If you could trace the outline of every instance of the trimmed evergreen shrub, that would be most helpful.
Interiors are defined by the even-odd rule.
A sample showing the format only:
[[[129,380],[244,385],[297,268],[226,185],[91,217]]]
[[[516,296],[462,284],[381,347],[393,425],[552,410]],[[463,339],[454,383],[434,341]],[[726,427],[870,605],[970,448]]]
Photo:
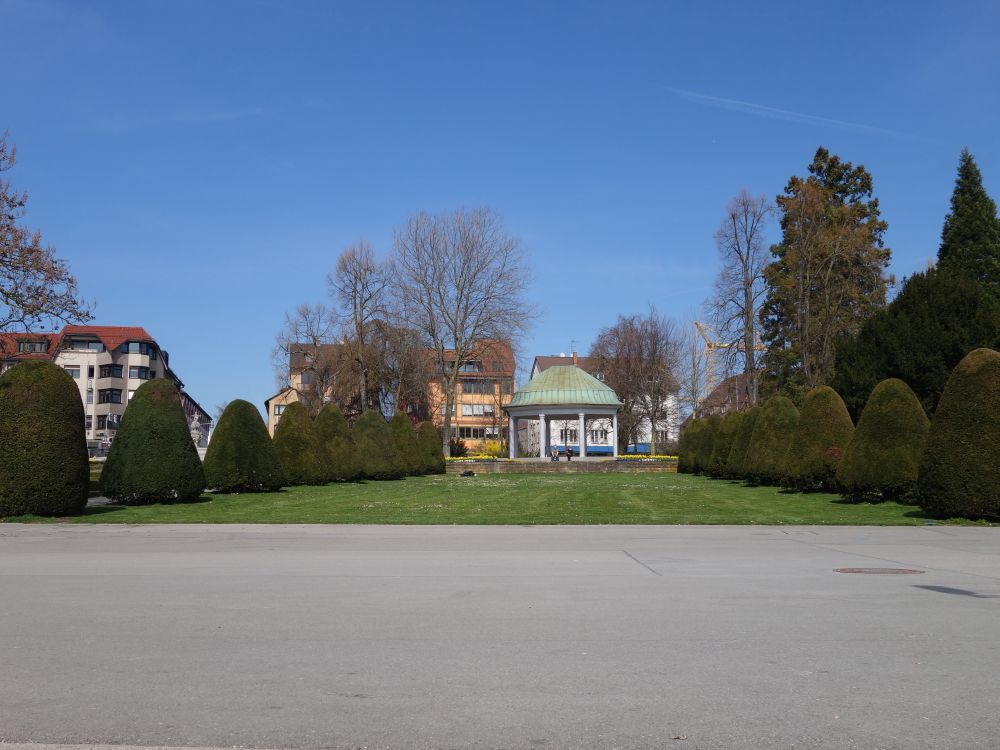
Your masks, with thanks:
[[[713,414],[703,420],[705,425],[698,439],[698,444],[695,456],[695,472],[700,473],[709,473],[711,459],[722,421],[722,416]]]
[[[125,504],[145,504],[180,502],[197,499],[205,488],[205,478],[202,463],[195,447],[176,387],[167,379],[159,378],[145,382],[135,392],[129,402],[103,468],[101,482],[104,494],[115,502]]]
[[[904,500],[912,498],[916,485],[920,459],[926,440],[930,423],[914,392],[900,379],[886,379],[876,386],[862,412],[853,438],[847,448],[837,471],[837,484],[843,496],[855,501]]]
[[[746,476],[745,464],[747,452],[749,448],[754,427],[761,410],[760,406],[754,406],[743,415],[732,443],[724,474],[728,478],[738,479]]]
[[[424,473],[424,462],[420,454],[416,434],[412,422],[401,412],[397,411],[389,422],[389,428],[392,441],[400,456],[401,463],[406,475],[420,475]]]
[[[921,505],[928,513],[944,517],[959,516],[1000,520],[1000,352],[988,349],[977,349],[966,356],[957,366],[948,380],[931,424],[918,471],[918,489]]]
[[[208,447],[204,463],[206,486],[216,492],[230,493],[274,491],[283,487],[284,480],[278,455],[259,411],[255,406],[244,400],[236,399],[227,405],[217,424]]]
[[[273,444],[278,456],[285,482],[289,485],[321,485],[327,483],[324,455],[313,429],[313,425],[304,406],[297,401],[286,406],[274,433]]]
[[[799,490],[832,489],[836,486],[836,472],[841,459],[854,434],[854,425],[843,401],[833,388],[822,386],[809,391],[803,399],[798,421],[786,457],[782,482],[786,486]]]
[[[47,361],[34,360],[21,362],[0,376],[0,518],[26,514],[49,515],[65,515],[79,513],[85,508],[88,496],[89,470],[84,423],[85,416],[79,391],[73,379],[61,368]]]
[[[328,481],[351,481],[359,477],[361,469],[357,448],[349,424],[336,403],[328,403],[320,411],[313,423],[314,432],[323,452],[325,474]]]
[[[758,484],[777,484],[781,482],[786,454],[798,421],[798,411],[793,403],[785,396],[775,395],[762,405],[755,424],[744,464],[744,470],[748,479]]]
[[[678,451],[678,473],[695,473],[697,464],[696,457],[701,434],[704,429],[704,421],[699,419],[692,419],[681,433]]]
[[[373,410],[364,411],[354,425],[353,430],[361,461],[362,477],[372,480],[391,480],[403,478],[406,474],[402,458],[393,441],[389,427],[382,414]]]
[[[416,429],[419,450],[424,462],[424,474],[444,474],[446,469],[441,437],[437,430],[432,423],[426,421],[419,424]]]
[[[724,415],[719,426],[709,461],[708,472],[711,476],[718,477],[725,476],[730,452],[738,429],[743,420],[744,414],[738,411],[730,411]]]

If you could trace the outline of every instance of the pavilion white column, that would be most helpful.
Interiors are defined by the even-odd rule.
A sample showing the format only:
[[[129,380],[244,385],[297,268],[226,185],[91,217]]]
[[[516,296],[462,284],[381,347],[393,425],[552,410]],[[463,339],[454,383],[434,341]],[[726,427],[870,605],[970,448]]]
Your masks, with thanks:
[[[508,414],[508,434],[509,454],[509,458],[513,460],[516,456],[516,444],[517,440],[516,425],[516,421],[513,415]]]
[[[546,420],[545,415],[540,413],[539,416],[539,458],[546,458]]]
[[[585,414],[580,412],[579,417],[579,453],[581,458],[586,457],[587,453],[587,448],[585,426]]]
[[[617,442],[618,432],[618,421],[617,412],[613,416],[612,431],[612,435],[613,457],[617,458],[618,454]]]

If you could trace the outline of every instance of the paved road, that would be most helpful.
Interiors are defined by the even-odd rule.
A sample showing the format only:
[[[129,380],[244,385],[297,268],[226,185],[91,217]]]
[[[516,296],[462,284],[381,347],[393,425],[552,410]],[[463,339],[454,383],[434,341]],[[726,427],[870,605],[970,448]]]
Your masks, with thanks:
[[[0,526],[0,531],[0,738],[9,742],[271,747],[684,748],[997,748],[1000,738],[1000,528],[583,527]],[[923,575],[869,575],[834,573],[840,567],[918,568]]]

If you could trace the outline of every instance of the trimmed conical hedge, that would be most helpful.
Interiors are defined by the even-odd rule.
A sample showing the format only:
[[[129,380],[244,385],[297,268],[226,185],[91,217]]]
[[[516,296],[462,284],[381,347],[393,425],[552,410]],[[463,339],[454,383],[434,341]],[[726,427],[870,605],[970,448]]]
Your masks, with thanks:
[[[314,432],[324,453],[324,465],[326,476],[329,481],[351,481],[357,478],[361,472],[360,461],[351,429],[340,409],[335,403],[328,403],[320,411],[313,423]]]
[[[277,453],[285,481],[289,485],[321,485],[327,482],[323,452],[313,430],[312,422],[304,406],[298,402],[293,402],[285,407],[274,433],[273,443]]]
[[[397,411],[389,422],[390,435],[399,454],[406,475],[420,475],[424,473],[424,462],[420,453],[416,434],[412,422],[402,413]]]
[[[780,484],[783,473],[786,454],[798,421],[798,411],[795,406],[787,397],[775,395],[762,405],[756,421],[744,464],[745,474],[749,480],[762,484]]]
[[[423,459],[424,474],[444,474],[446,469],[441,437],[432,423],[428,422],[422,422],[417,427],[418,448]]]
[[[372,480],[389,480],[400,479],[405,476],[405,470],[401,456],[394,443],[386,420],[378,411],[368,410],[361,414],[352,429],[361,459],[362,477]]]
[[[258,409],[248,401],[237,399],[227,405],[217,424],[208,447],[204,463],[206,486],[216,492],[230,493],[274,491],[285,485],[279,457]]]
[[[834,489],[837,469],[841,459],[854,434],[854,425],[843,401],[833,388],[822,386],[812,390],[804,397],[797,424],[786,457],[783,485],[799,490]]]
[[[708,473],[715,444],[721,427],[722,419],[721,415],[711,415],[703,420],[705,425],[698,439],[697,450],[695,456],[695,471],[699,473]]]
[[[693,417],[681,433],[678,448],[678,473],[695,473],[697,464],[696,460],[699,440],[704,429],[704,421]]]
[[[931,514],[944,517],[959,516],[1000,520],[1000,352],[988,349],[977,349],[967,355],[955,368],[948,380],[933,418],[919,468],[918,485],[921,506]]]
[[[79,390],[71,377],[61,368],[47,361],[26,361],[18,364],[0,376],[0,518],[26,514],[49,515],[65,515],[79,513],[85,508],[88,496],[89,470],[84,423],[85,417]]]
[[[721,422],[716,436],[708,466],[708,473],[715,477],[721,477],[726,475],[729,455],[740,425],[745,415],[738,411],[730,411],[725,414]]]
[[[746,476],[746,457],[751,441],[753,431],[761,410],[760,406],[754,406],[743,415],[732,443],[724,475],[728,478],[740,479]]]
[[[168,380],[160,378],[148,381],[137,389],[130,400],[102,471],[101,482],[104,494],[115,502],[126,504],[143,504],[181,502],[198,498],[205,487],[205,476],[176,387]]]
[[[847,448],[837,471],[837,484],[844,497],[857,501],[904,500],[912,498],[916,485],[920,459],[926,441],[930,423],[917,397],[907,384],[898,379],[886,379],[879,383],[871,394],[860,416],[854,436]]]

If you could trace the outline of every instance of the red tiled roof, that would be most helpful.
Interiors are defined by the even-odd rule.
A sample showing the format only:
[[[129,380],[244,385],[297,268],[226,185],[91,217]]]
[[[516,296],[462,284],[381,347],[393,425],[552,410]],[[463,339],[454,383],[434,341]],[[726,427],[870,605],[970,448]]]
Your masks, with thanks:
[[[50,333],[27,333],[5,332],[0,334],[0,359],[51,359],[55,351],[55,346],[60,338],[60,334]],[[48,344],[46,352],[33,352],[17,353],[18,341],[39,341],[43,339],[47,340]]]
[[[736,409],[743,410],[749,407],[748,385],[746,373],[741,373],[727,377],[708,394],[698,407],[697,416],[713,413],[723,413]]]
[[[496,376],[504,376],[513,377],[516,366],[513,350],[509,342],[490,340],[479,340],[475,345],[472,351],[466,358],[468,360],[481,361],[483,368],[480,373],[462,373],[463,377],[467,375]],[[455,353],[454,349],[445,350],[445,358],[454,357]]]
[[[147,343],[156,343],[152,336],[142,327],[126,326],[103,326],[69,325],[64,327],[61,336],[69,335],[92,336],[97,337],[109,351],[115,349],[127,341],[141,341]]]
[[[539,373],[553,366],[574,365],[573,356],[548,356],[540,355],[535,357],[533,369],[537,368]],[[593,374],[598,370],[596,361],[589,357],[583,356],[577,356],[575,365],[588,373]]]

